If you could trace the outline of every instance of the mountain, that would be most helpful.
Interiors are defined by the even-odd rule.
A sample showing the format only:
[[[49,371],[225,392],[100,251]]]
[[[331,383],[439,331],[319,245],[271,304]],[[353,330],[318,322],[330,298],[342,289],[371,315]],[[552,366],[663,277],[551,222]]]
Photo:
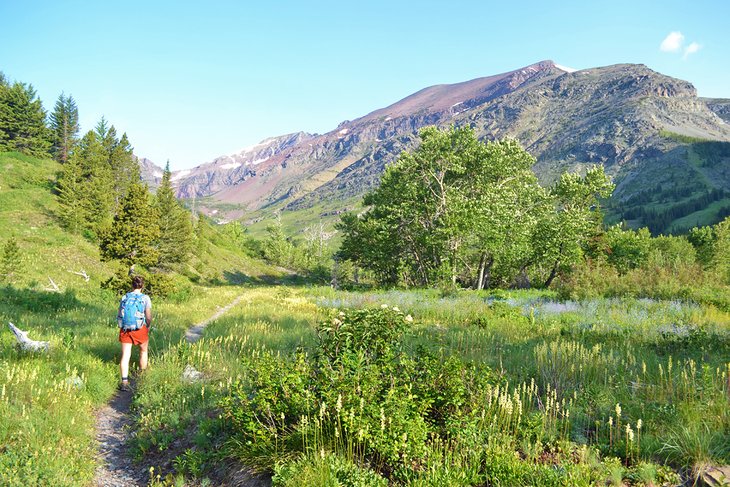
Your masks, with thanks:
[[[143,181],[148,185],[151,190],[156,190],[160,183],[163,175],[163,169],[147,158],[134,156],[139,164]]]
[[[730,134],[727,123],[728,101],[700,99],[691,83],[666,76],[642,65],[624,64],[574,71],[547,60],[510,72],[454,84],[432,86],[358,119],[344,122],[323,136],[300,133],[269,139],[252,148],[173,175],[181,197],[207,197],[201,206],[224,217],[261,216],[274,210],[305,211],[310,219],[317,216],[315,209],[323,205],[337,212],[337,206],[347,206],[376,185],[386,165],[396,159],[401,151],[415,148],[418,129],[428,125],[470,125],[483,140],[514,136],[537,159],[534,170],[546,185],[565,170],[579,170],[591,164],[603,164],[618,186],[608,206],[613,219],[627,219],[632,225],[649,225],[654,232],[675,231],[695,223],[692,215],[714,204],[718,212],[730,203],[730,155],[727,150]],[[709,214],[695,215],[698,223],[707,223],[717,217]]]
[[[730,122],[730,99],[722,99],[702,98],[709,108],[726,122]]]

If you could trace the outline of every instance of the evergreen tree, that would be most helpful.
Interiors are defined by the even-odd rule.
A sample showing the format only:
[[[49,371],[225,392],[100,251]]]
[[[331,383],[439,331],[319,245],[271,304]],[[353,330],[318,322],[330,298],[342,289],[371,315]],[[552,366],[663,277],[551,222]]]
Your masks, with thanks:
[[[155,206],[159,215],[160,238],[157,243],[159,256],[158,267],[167,268],[174,264],[186,262],[190,256],[193,243],[193,230],[189,214],[178,202],[171,185],[171,173],[168,160],[165,168],[160,186],[157,191],[155,199]]]
[[[22,264],[22,256],[17,242],[14,237],[10,237],[3,247],[0,257],[0,282],[11,282],[21,272]]]
[[[128,266],[136,265],[147,266],[155,265],[159,260],[158,252],[153,243],[160,238],[159,217],[156,208],[150,204],[147,186],[139,181],[134,181],[130,184],[127,194],[122,200],[110,227],[104,230],[100,236],[100,251],[102,260],[117,260]]]
[[[108,157],[104,147],[93,132],[89,132],[82,140],[77,152],[81,163],[81,176],[83,184],[80,189],[80,196],[86,227],[95,233],[110,222],[114,209],[113,175],[108,162]]]
[[[116,131],[112,125],[109,131],[113,135],[110,140],[105,141],[105,146],[109,152],[109,163],[112,174],[114,189],[115,207],[118,207],[120,201],[126,194],[129,187],[132,182],[141,180],[141,173],[139,165],[133,154],[133,150],[125,132],[120,139],[116,141]]]
[[[39,157],[47,157],[50,145],[50,132],[46,125],[46,114],[32,86],[17,82],[10,85],[3,75],[0,79],[0,151],[17,151],[29,155]]]
[[[108,130],[109,132],[109,125],[107,121],[103,115],[95,127],[94,131],[97,136],[99,140],[103,140],[107,135]]]
[[[57,182],[57,191],[59,202],[59,217],[64,227],[75,233],[81,231],[86,225],[88,215],[86,215],[83,208],[85,203],[82,200],[84,181],[82,177],[82,168],[78,157],[70,157],[68,161],[63,166]]]
[[[67,97],[62,93],[56,102],[53,112],[50,117],[50,126],[52,133],[53,140],[52,153],[57,160],[62,163],[66,163],[74,146],[78,142],[79,122],[79,118],[77,106],[72,96]]]

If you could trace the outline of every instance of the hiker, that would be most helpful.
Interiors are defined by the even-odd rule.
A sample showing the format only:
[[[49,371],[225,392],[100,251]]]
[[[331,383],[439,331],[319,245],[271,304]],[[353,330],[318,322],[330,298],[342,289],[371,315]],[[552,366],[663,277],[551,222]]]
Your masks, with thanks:
[[[144,286],[144,277],[137,275],[132,278],[132,291],[126,294],[121,300],[117,316],[118,324],[120,328],[119,337],[122,349],[122,354],[120,364],[121,379],[120,390],[126,391],[130,390],[128,374],[130,357],[133,345],[140,345],[139,369],[146,370],[148,362],[148,347],[149,327],[152,320],[151,313],[151,301],[149,297],[141,292]]]

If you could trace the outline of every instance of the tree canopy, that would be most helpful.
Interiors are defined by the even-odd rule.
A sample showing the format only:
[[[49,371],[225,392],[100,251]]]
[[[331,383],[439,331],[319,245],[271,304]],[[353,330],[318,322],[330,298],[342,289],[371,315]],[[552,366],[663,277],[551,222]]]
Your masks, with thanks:
[[[345,233],[339,256],[374,272],[380,283],[422,285],[447,282],[480,289],[496,285],[522,285],[536,279],[549,285],[555,275],[582,255],[582,247],[600,221],[598,198],[610,195],[612,186],[601,167],[590,168],[585,175],[566,174],[549,190],[540,186],[531,168],[535,161],[514,139],[482,143],[470,128],[454,128],[444,131],[429,126],[420,132],[421,144],[415,151],[402,153],[397,162],[386,169],[379,187],[363,199],[369,210],[360,216],[344,215],[338,228]]]
[[[16,82],[11,84],[0,72],[0,151],[17,151],[31,156],[42,157],[47,157],[51,143],[51,133],[46,125],[46,114],[41,102],[32,86],[24,83]]]

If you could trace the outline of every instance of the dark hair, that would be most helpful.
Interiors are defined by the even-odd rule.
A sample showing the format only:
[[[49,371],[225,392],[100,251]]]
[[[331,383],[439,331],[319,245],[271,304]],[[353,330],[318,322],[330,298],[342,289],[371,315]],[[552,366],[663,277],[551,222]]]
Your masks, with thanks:
[[[144,278],[140,275],[135,275],[132,279],[132,288],[135,289],[142,289],[144,286]]]

